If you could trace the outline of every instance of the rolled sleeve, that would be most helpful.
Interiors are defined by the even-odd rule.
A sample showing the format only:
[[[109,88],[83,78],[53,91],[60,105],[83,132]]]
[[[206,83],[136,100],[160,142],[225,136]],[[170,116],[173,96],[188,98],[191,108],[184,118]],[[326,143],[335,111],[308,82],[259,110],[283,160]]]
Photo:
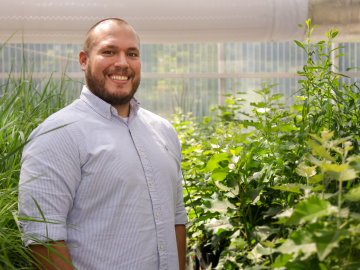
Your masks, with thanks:
[[[20,224],[23,234],[23,240],[26,245],[36,242],[33,238],[45,241],[50,239],[55,240],[67,240],[67,226],[66,222],[68,213],[72,208],[76,190],[80,182],[81,176],[80,159],[78,148],[69,126],[59,128],[44,134],[43,133],[65,124],[54,120],[47,120],[34,131],[30,137],[32,139],[23,151],[19,190],[19,217],[41,220],[41,222],[33,221],[21,220]]]
[[[179,177],[177,183],[176,209],[175,210],[175,225],[187,224],[188,220],[186,210],[184,205],[183,194],[183,176],[181,170],[181,146],[176,132],[174,128],[171,126],[171,130],[172,132],[178,148],[178,153],[179,173],[178,171]]]
[[[175,221],[175,225],[186,224],[188,221],[187,214],[184,205],[183,194],[183,190],[182,175],[180,171],[180,175],[181,177],[178,181],[177,192],[177,196],[176,200],[177,200],[176,206]]]

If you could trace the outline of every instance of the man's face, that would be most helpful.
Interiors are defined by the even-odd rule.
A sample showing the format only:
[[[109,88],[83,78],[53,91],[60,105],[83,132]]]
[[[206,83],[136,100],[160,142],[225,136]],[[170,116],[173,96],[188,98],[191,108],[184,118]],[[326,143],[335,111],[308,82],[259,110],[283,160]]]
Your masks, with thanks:
[[[119,25],[110,21],[96,27],[92,35],[94,42],[88,56],[82,52],[80,54],[80,61],[82,70],[85,71],[87,86],[92,93],[114,106],[124,105],[128,103],[135,93],[140,83],[141,73],[140,48],[139,40],[134,31],[129,25]]]

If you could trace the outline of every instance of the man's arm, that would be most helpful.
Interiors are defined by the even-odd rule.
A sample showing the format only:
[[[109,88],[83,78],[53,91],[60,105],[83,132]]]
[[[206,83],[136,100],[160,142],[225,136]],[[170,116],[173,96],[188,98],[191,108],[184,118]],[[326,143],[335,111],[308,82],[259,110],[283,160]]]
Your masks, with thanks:
[[[185,270],[186,262],[186,232],[185,225],[175,225],[175,229],[177,244],[178,253],[179,261],[179,269],[181,270]]]
[[[40,245],[28,245],[31,250],[33,254],[40,263],[41,264],[37,267],[34,268],[40,270],[46,270],[44,269],[51,270],[59,269],[62,270],[72,270],[73,268],[70,264],[61,258],[56,254],[48,249],[46,246]],[[71,260],[69,252],[66,246],[64,241],[59,241],[57,242],[50,242],[51,247],[60,254],[66,259],[70,262],[71,262]],[[48,260],[52,262],[55,266],[54,266],[47,261]],[[59,245],[63,245],[64,246],[59,246]],[[45,257],[47,260],[43,258]],[[56,245],[51,245],[54,244]]]

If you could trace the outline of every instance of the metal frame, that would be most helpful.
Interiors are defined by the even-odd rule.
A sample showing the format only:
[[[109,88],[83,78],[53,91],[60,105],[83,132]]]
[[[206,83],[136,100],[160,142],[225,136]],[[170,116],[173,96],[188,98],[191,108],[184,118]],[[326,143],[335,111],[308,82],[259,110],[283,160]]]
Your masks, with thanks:
[[[297,73],[291,72],[275,73],[267,73],[256,72],[252,73],[141,73],[142,79],[162,79],[166,78],[179,79],[216,79],[247,78],[293,78],[300,77]],[[34,72],[31,77],[40,79],[46,77],[50,77],[51,73],[53,78],[61,78],[63,73],[57,72],[53,73],[44,72],[40,73],[36,73]],[[84,72],[67,72],[66,75],[71,78],[78,79],[84,78]],[[342,74],[351,77],[360,78],[360,72],[339,72]],[[0,79],[5,79],[9,78],[9,73],[0,73]],[[22,73],[16,73],[12,72],[10,77],[18,78]]]

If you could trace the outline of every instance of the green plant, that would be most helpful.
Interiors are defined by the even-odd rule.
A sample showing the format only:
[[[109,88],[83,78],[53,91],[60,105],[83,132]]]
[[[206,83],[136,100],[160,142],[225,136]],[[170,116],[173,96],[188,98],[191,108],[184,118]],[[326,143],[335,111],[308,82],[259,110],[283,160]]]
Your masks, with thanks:
[[[360,265],[359,208],[360,193],[358,173],[360,169],[358,112],[360,101],[357,84],[339,86],[338,79],[341,74],[332,71],[331,44],[338,30],[331,30],[326,34],[329,40],[311,44],[311,20],[306,20],[308,37],[303,44],[295,41],[308,57],[307,63],[298,74],[304,78],[298,82],[303,86],[295,104],[289,109],[280,103],[282,95],[270,93],[273,85],[261,84],[262,89],[254,92],[262,97],[262,102],[252,103],[253,115],[246,120],[239,120],[236,116],[242,107],[242,100],[232,95],[227,95],[227,105],[220,107],[219,120],[212,121],[206,117],[203,122],[196,123],[188,116],[175,115],[174,126],[178,130],[183,152],[182,166],[185,184],[184,199],[189,211],[188,235],[190,248],[210,246],[214,253],[220,253],[220,260],[217,269],[358,269]]]
[[[22,149],[27,142],[26,140],[33,129],[50,115],[65,105],[65,101],[64,94],[70,84],[65,75],[58,81],[54,80],[52,77],[46,78],[39,82],[32,78],[32,70],[26,70],[25,58],[23,55],[23,60],[21,68],[21,74],[16,79],[13,75],[11,70],[8,74],[8,79],[4,85],[0,85],[0,169],[0,236],[0,269],[32,269],[31,263],[36,263],[33,256],[23,244],[21,240],[21,234],[18,225],[17,209],[18,185]],[[44,85],[43,89],[39,90],[40,82]]]

